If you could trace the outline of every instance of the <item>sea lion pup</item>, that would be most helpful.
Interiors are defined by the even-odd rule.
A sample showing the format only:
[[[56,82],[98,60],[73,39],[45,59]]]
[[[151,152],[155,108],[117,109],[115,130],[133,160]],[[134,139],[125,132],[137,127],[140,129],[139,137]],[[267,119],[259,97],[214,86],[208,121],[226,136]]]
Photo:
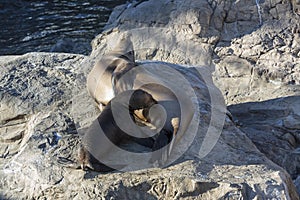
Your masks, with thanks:
[[[112,79],[112,74],[116,72],[119,74],[125,73],[129,70],[135,66],[135,59],[134,55],[133,46],[128,34],[123,34],[112,51],[102,57],[95,65],[89,74],[87,78],[87,88],[90,94],[97,104],[102,111],[103,107],[108,104],[108,103],[115,95],[113,88]]]
[[[91,169],[95,171],[103,172],[114,171],[113,167],[109,167],[101,162],[113,148],[115,146],[119,146],[122,142],[133,141],[138,143],[144,146],[153,147],[154,140],[151,138],[137,138],[126,133],[130,132],[134,134],[144,134],[142,129],[130,129],[135,126],[133,114],[134,110],[142,109],[150,107],[157,103],[150,94],[142,90],[129,90],[121,93],[111,100],[104,109],[95,121],[94,121],[85,134],[82,139],[82,145],[79,150],[78,155],[78,161],[82,169]],[[120,122],[121,119],[121,127],[119,127],[118,121]],[[120,166],[114,166],[119,169],[120,169]],[[124,130],[124,128],[129,130]]]

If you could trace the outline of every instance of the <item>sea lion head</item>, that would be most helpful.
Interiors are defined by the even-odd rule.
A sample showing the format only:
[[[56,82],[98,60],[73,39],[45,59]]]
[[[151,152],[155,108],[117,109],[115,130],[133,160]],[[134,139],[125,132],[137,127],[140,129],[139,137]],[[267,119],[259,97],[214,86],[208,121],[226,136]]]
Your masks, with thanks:
[[[149,108],[153,105],[158,103],[157,102],[152,96],[152,95],[145,91],[141,89],[137,89],[139,90],[135,90],[130,98],[129,103],[129,109],[132,110],[136,110]]]

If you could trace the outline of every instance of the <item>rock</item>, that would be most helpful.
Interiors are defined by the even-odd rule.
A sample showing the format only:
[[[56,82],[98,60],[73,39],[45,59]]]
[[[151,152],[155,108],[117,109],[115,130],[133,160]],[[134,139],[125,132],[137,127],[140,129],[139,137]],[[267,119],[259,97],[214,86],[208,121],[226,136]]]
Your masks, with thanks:
[[[292,0],[292,8],[295,14],[296,14],[300,15],[300,1],[298,0]]]
[[[300,95],[299,82],[299,56],[297,56],[299,50],[297,45],[291,45],[297,43],[299,35],[299,27],[292,23],[290,27],[286,27],[286,23],[283,19],[282,21],[277,21],[272,26],[268,23],[264,24],[261,28],[250,34],[234,40],[230,45],[216,48],[219,57],[216,61],[216,71],[214,75],[217,86],[222,90],[228,104],[235,104],[240,102],[255,101],[260,101],[277,98],[283,96]],[[239,69],[233,77],[230,73],[233,66]],[[230,85],[234,85],[234,83],[237,87],[230,89]],[[228,67],[229,63],[231,63],[231,67]]]
[[[1,115],[0,119],[1,151],[0,155],[2,159],[10,159],[17,154],[26,146],[31,142],[30,137],[36,137],[41,139],[34,145],[40,145],[39,147],[44,150],[51,148],[58,136],[64,131],[68,132],[75,128],[67,112],[62,113],[60,110],[70,106],[70,99],[67,98],[71,96],[72,91],[65,88],[71,88],[76,79],[76,74],[72,72],[76,63],[80,63],[84,56],[67,54],[58,54],[33,53],[20,56],[15,56],[8,59],[1,60],[1,73],[0,78],[1,82],[0,105],[0,111]],[[37,134],[32,136],[33,132]]]
[[[164,63],[166,65],[177,68],[189,81],[197,96],[199,123],[195,125],[199,130],[189,149],[172,165],[163,169],[155,168],[144,169],[133,171],[102,174],[77,170],[71,167],[76,161],[76,154],[80,141],[78,133],[84,126],[89,127],[88,123],[82,123],[78,126],[78,121],[92,121],[98,114],[95,110],[95,106],[89,100],[80,66],[89,62],[84,56],[68,54],[55,54],[34,53],[16,57],[7,61],[1,59],[1,74],[0,83],[3,93],[1,93],[1,107],[12,111],[1,122],[1,148],[3,152],[0,159],[1,173],[1,193],[4,198],[101,198],[127,198],[134,199],[147,198],[151,199],[164,198],[176,199],[181,198],[226,198],[230,196],[234,198],[284,198],[298,199],[291,177],[281,168],[269,161],[239,129],[238,130],[227,117],[220,138],[210,138],[211,143],[203,144],[212,116],[220,116],[225,114],[221,107],[213,105],[214,101],[209,101],[208,88],[212,95],[221,94],[212,84],[211,75],[203,73],[207,70],[199,69],[203,77],[197,76],[196,68],[185,68],[180,66]],[[24,133],[11,131],[7,132],[8,128],[14,128]],[[199,147],[205,147],[209,150],[214,147],[206,157],[206,150]],[[211,126],[215,132],[218,127],[218,122]],[[12,74],[15,78],[7,81]],[[211,113],[211,105],[215,113]],[[215,146],[213,141],[218,140]],[[185,136],[186,140],[190,137]]]
[[[63,39],[59,39],[55,45],[53,45],[50,51],[53,52],[62,52],[69,53],[73,51],[74,47],[74,43],[71,39],[67,38],[61,38]]]
[[[232,105],[228,108],[235,120],[241,130],[252,140],[259,150],[263,153],[275,163],[286,169],[289,174],[291,174],[292,178],[296,179],[299,173],[298,165],[300,167],[300,153],[299,149],[300,141],[299,123],[300,103],[300,96],[293,96],[260,102],[255,102]]]
[[[79,39],[74,39],[63,37],[59,39],[58,39],[56,43],[51,47],[50,52],[56,52],[67,53],[71,53],[88,54],[91,50],[91,48],[89,43],[85,41],[83,41]]]

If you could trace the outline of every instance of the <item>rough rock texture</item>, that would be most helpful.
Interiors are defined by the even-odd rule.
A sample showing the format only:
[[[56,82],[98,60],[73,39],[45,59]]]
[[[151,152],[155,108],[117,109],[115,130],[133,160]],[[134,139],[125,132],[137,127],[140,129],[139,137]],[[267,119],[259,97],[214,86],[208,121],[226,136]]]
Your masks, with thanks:
[[[176,0],[151,0],[146,2],[134,3],[118,7],[111,16],[106,31],[93,41],[93,52],[89,58],[80,55],[35,53],[22,56],[0,57],[0,177],[0,194],[3,198],[92,199],[96,198],[113,199],[245,199],[299,199],[295,186],[299,189],[299,98],[300,94],[299,53],[299,1],[278,0],[252,1]],[[86,92],[85,77],[96,59],[112,48],[117,38],[128,29],[131,33],[137,58],[141,60],[150,59],[185,64],[187,68],[179,67],[197,94],[200,120],[199,127],[200,131],[190,149],[173,165],[164,169],[154,168],[122,173],[118,172],[106,174],[77,170],[69,166],[76,160],[76,151],[81,139],[79,135],[99,113]],[[220,88],[233,115],[234,123],[227,116],[221,136],[212,151],[204,158],[199,155],[203,134],[208,127],[211,114],[211,102],[207,91],[215,86],[205,84],[202,78],[198,77],[191,65],[208,66],[215,71],[213,77],[216,85]],[[269,100],[271,101],[241,104],[250,101]],[[274,99],[283,96],[296,96],[282,99]]]
[[[295,180],[300,172],[299,170],[300,162],[300,96],[283,97],[262,102],[256,102],[246,103],[229,106],[229,110],[235,118],[237,126],[252,140],[259,150],[274,162],[280,166],[284,167]]]
[[[66,108],[70,106],[70,98],[72,94],[73,83],[76,78],[76,73],[73,72],[84,57],[79,55],[55,54],[41,54],[34,53],[21,56],[9,56],[1,57],[0,96],[0,111],[1,115],[0,120],[1,144],[1,158],[6,159],[10,159],[19,152],[26,146],[34,147],[30,143],[33,132],[37,133],[33,137],[40,137],[38,148],[44,151],[49,150],[51,146],[57,144],[59,138],[63,132],[76,131],[71,119]]]
[[[204,84],[203,79],[197,76],[195,69],[179,67],[182,73],[189,79],[198,99],[200,120],[198,133],[189,150],[173,165],[164,169],[154,168],[122,173],[118,172],[106,174],[87,172],[68,167],[76,160],[76,152],[80,139],[75,127],[74,123],[87,120],[92,121],[97,115],[94,104],[88,102],[88,98],[78,98],[87,96],[86,88],[78,84],[84,84],[80,67],[87,62],[83,56],[64,54],[54,54],[34,53],[16,57],[1,57],[1,75],[0,79],[1,91],[1,150],[1,177],[5,177],[0,181],[2,198],[28,198],[67,199],[71,198],[84,199],[88,198],[159,199],[165,198],[178,199],[198,199],[225,198],[240,199],[265,198],[298,199],[291,177],[284,170],[273,163],[257,150],[253,143],[227,118],[221,136],[213,150],[204,158],[199,157],[199,149],[210,120],[211,113],[209,97],[207,87],[212,91],[214,87],[210,83]],[[216,107],[216,112],[223,112]]]

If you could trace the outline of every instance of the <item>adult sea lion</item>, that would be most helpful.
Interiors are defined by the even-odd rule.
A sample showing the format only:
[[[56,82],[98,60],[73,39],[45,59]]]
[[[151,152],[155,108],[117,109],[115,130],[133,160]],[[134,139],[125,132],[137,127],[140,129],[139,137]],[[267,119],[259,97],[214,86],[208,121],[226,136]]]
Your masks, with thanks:
[[[178,134],[182,137],[184,133],[188,128],[189,123],[193,117],[194,111],[191,100],[186,96],[181,94],[179,100],[175,94],[185,93],[179,90],[173,92],[161,83],[163,78],[158,75],[160,70],[164,70],[162,64],[157,62],[136,65],[135,61],[134,54],[131,40],[124,35],[114,50],[102,58],[94,67],[88,77],[87,84],[89,92],[98,104],[102,105],[108,105],[111,99],[124,91],[141,89],[152,95],[154,99],[161,107],[154,112],[149,112],[150,108],[147,103],[142,101],[142,109],[130,109],[137,120],[141,120],[147,126],[153,126],[162,134],[158,134],[152,147],[154,151],[151,162],[159,161],[160,166],[166,162],[171,152],[176,139]],[[106,113],[102,116],[108,116],[103,119],[100,117],[97,123],[113,118]],[[149,69],[155,68],[155,74],[152,70],[147,70],[147,65],[151,65]],[[150,143],[151,138],[144,140],[146,145]],[[104,126],[113,129],[115,126]],[[106,112],[111,110],[110,104]],[[119,134],[119,130],[111,132]],[[132,106],[138,104],[130,103]],[[162,122],[165,122],[162,127]]]

